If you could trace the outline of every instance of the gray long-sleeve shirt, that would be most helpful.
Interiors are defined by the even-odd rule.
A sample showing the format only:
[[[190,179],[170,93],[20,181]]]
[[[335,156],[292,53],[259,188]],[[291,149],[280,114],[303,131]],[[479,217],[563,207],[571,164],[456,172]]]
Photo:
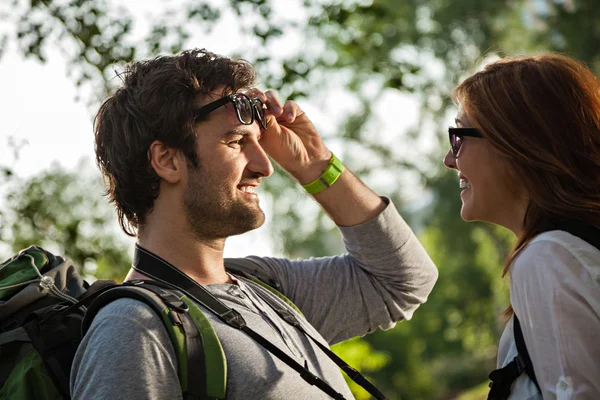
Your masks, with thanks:
[[[274,258],[248,257],[260,272],[280,283],[282,292],[300,308],[306,318],[303,328],[324,343],[332,344],[382,328],[389,329],[398,321],[411,318],[416,308],[426,300],[437,278],[437,270],[413,233],[390,202],[383,212],[372,221],[354,227],[340,227],[348,253],[342,256],[296,260]],[[76,354],[71,375],[71,390],[73,399],[182,399],[177,373],[177,359],[162,320],[146,304],[130,299],[120,299],[103,308],[97,315]],[[227,399],[329,399],[327,395],[304,381],[298,374],[241,331],[231,328],[205,310],[223,346],[227,361]],[[305,335],[283,321],[255,292],[265,289],[249,280],[238,277],[237,284],[208,285],[207,289],[224,303],[240,312],[249,326],[320,377],[349,399],[353,397],[338,367]]]

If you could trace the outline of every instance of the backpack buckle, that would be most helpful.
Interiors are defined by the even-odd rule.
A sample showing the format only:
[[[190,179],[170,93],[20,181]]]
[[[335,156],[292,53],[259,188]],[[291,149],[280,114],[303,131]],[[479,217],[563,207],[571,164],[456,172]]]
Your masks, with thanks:
[[[227,324],[238,329],[241,329],[246,326],[246,324],[244,320],[240,314],[235,310],[234,309],[230,309],[224,313],[219,315]]]
[[[53,278],[49,276],[45,275],[46,276],[42,276],[40,280],[39,285],[42,289],[42,293],[46,293],[50,291],[54,285],[55,282]]]
[[[164,294],[160,296],[165,303],[171,308],[175,311],[179,313],[187,313],[189,310],[188,304],[181,300],[174,295],[170,293],[166,294]]]
[[[178,313],[172,310],[171,309],[168,313],[168,316],[171,321],[173,325],[178,326],[182,326],[183,324],[183,323]]]

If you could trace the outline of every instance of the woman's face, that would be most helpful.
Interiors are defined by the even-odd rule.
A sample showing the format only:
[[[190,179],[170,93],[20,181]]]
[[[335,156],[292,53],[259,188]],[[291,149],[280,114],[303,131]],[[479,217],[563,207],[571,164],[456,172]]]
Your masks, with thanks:
[[[501,225],[511,230],[518,235],[522,227],[522,223],[528,200],[522,185],[519,180],[511,176],[508,163],[490,143],[486,138],[469,137],[464,136],[456,158],[449,150],[444,159],[444,163],[446,167],[457,170],[461,192],[460,196],[462,201],[461,216],[465,221],[472,221],[476,220],[489,222]],[[473,127],[464,111],[460,110],[456,119],[457,127]]]

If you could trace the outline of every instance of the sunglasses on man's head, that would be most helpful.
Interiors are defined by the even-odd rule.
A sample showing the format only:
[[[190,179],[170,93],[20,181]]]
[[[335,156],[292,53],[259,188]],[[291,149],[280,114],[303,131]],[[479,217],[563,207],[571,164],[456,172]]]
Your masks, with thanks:
[[[464,136],[473,137],[477,137],[481,138],[484,136],[475,128],[462,128],[449,127],[448,131],[452,154],[453,154],[454,158],[457,158]]]
[[[262,129],[267,129],[265,111],[267,107],[257,98],[250,98],[246,95],[241,93],[235,93],[217,100],[206,105],[197,110],[194,120],[195,121],[204,117],[215,110],[229,103],[233,104],[238,120],[245,125],[252,125],[256,119]]]

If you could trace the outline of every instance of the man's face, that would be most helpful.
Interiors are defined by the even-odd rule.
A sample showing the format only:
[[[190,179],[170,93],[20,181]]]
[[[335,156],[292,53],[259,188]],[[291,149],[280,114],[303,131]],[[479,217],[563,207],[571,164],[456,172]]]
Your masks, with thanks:
[[[265,217],[259,206],[259,200],[256,191],[262,178],[272,174],[273,167],[259,143],[261,130],[256,121],[251,125],[244,125],[239,122],[232,104],[228,103],[209,114],[207,118],[196,124],[195,131],[197,136],[196,147],[199,163],[198,168],[188,163],[188,172],[187,187],[184,194],[184,207],[191,230],[198,238],[224,238],[258,228],[264,223]],[[207,104],[221,97],[221,91],[216,91],[212,97],[204,100],[199,106]]]

